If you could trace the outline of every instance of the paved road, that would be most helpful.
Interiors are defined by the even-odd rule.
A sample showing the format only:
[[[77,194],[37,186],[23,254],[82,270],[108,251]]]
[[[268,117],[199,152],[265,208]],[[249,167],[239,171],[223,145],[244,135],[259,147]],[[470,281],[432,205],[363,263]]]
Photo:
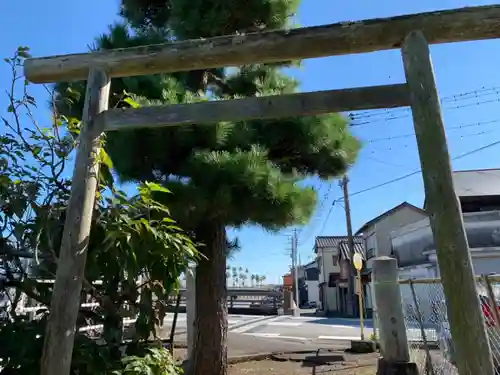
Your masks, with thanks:
[[[273,318],[272,316],[252,315],[238,315],[228,314],[228,325],[230,332],[234,327],[238,327],[244,325],[249,325],[267,319]],[[178,315],[176,326],[176,334],[184,333],[186,331],[187,321],[185,312]],[[163,331],[170,332],[170,328],[173,322],[174,314],[167,314],[164,320]]]
[[[302,342],[313,342],[324,343],[332,341],[345,342],[353,340],[359,340],[361,336],[361,332],[359,320],[355,319],[337,318],[330,318],[311,316],[302,316],[298,317],[288,316],[230,315],[228,317],[228,322],[229,332],[240,335],[250,336],[262,338]],[[407,331],[408,341],[422,341],[420,330],[416,327],[409,327]],[[176,334],[178,335],[186,332],[186,314],[179,314],[176,329]],[[371,320],[366,320],[364,326],[364,333],[366,339],[373,333],[373,325]],[[169,333],[174,314],[168,314],[164,322],[163,331]],[[435,330],[429,329],[425,329],[428,341],[434,341],[437,339]]]
[[[231,330],[231,332],[252,336],[278,339],[302,341],[328,341],[332,340],[339,341],[347,341],[360,339],[361,332],[358,320],[332,318],[314,317],[306,317],[279,316],[267,320],[251,323]],[[367,338],[373,331],[371,321],[368,321],[364,332]]]

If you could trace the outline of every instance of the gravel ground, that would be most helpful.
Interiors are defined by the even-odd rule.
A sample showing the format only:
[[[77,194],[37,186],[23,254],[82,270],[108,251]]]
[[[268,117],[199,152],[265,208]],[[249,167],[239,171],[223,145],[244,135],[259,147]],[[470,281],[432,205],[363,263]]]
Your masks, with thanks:
[[[376,364],[364,365],[349,365],[317,366],[316,368],[302,365],[301,363],[293,362],[280,362],[268,360],[263,361],[250,362],[234,365],[230,365],[228,369],[228,375],[282,375],[310,375],[314,374],[355,375],[375,375],[376,371]]]
[[[272,359],[234,364],[228,366],[228,375],[319,375],[323,374],[328,375],[375,375],[376,371],[376,362],[378,357],[378,353],[357,355],[345,353],[344,357],[344,361],[329,365],[313,366],[312,364],[292,361],[277,361]],[[176,349],[174,353],[175,358],[181,360],[185,358],[186,353],[186,349]]]

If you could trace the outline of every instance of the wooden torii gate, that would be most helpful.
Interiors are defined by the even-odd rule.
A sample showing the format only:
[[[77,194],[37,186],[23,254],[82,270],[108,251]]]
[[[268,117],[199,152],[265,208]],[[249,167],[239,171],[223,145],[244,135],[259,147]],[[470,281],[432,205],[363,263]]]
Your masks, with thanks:
[[[96,157],[102,132],[133,128],[151,128],[186,124],[323,114],[344,111],[411,106],[431,224],[433,231],[452,331],[456,347],[460,375],[493,375],[493,367],[487,338],[476,292],[470,256],[459,204],[453,186],[450,161],[428,45],[442,43],[500,38],[500,5],[459,9],[288,30],[228,36],[90,53],[27,59],[24,68],[26,78],[35,83],[87,80],[87,88],[80,140],[52,301],[42,364],[42,375],[68,375],[70,367],[75,328],[97,181],[97,166]],[[130,109],[108,109],[110,78],[173,72],[257,63],[265,63],[394,49],[401,48],[407,82],[401,84],[223,101]],[[477,341],[469,342],[474,332]]]

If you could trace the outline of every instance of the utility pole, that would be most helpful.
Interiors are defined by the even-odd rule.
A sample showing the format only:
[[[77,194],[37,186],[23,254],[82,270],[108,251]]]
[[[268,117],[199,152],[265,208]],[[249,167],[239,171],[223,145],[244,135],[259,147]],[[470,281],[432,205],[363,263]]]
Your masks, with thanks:
[[[349,180],[346,173],[340,183],[343,190],[344,200],[344,204],[346,220],[347,233],[348,237],[348,245],[350,257],[350,262],[348,280],[348,291],[347,295],[348,313],[354,315],[355,310],[354,301],[355,303],[354,294],[354,270],[353,266],[354,246],[354,240],[352,232],[351,215],[349,199],[348,188],[348,184]]]
[[[294,231],[292,237],[291,255],[292,259],[292,267],[294,275],[295,293],[295,299],[296,307],[293,312],[294,317],[295,316],[299,316],[300,314],[299,303],[299,288],[298,279],[299,281],[298,274],[297,249],[298,241],[297,236],[297,232],[294,228]]]

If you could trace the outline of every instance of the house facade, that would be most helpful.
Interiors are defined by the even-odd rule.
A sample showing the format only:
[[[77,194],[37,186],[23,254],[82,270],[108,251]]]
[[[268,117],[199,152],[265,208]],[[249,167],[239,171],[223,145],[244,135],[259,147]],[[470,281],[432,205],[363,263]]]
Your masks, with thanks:
[[[307,302],[315,302],[318,306],[320,305],[319,286],[319,277],[320,271],[316,261],[312,261],[304,266],[305,280],[304,282],[307,293]]]
[[[315,302],[318,306],[320,305],[319,292],[319,270],[318,265],[316,260],[312,261],[307,264],[298,267],[298,274],[299,296],[299,306],[303,306],[310,302]],[[292,270],[292,275],[294,275],[294,270]]]
[[[407,202],[403,202],[369,221],[362,226],[355,234],[362,238],[366,251],[365,266],[362,272],[363,289],[365,305],[366,315],[371,316],[373,307],[371,284],[371,274],[373,258],[381,256],[390,256],[392,248],[391,237],[391,233],[395,230],[411,223],[417,222],[428,217],[426,212],[420,208],[413,205]]]
[[[419,222],[414,223],[393,232],[393,256],[397,257],[400,268],[399,279],[411,279],[440,278],[440,272],[429,219],[427,218]],[[478,276],[486,274],[500,274],[500,211],[484,211],[486,212],[464,213],[464,221],[474,273]],[[433,304],[438,303],[443,305],[437,309],[442,309],[444,302],[441,285],[417,284],[415,289],[422,315],[426,321],[432,317]],[[408,285],[401,285],[402,303],[409,309],[414,305],[412,293]]]
[[[460,203],[469,246],[471,254],[484,254],[488,257],[475,255],[477,259],[485,259],[489,257],[495,257],[497,247],[500,247],[500,169],[457,171],[453,173],[454,188]],[[435,247],[429,219],[426,215],[419,220],[391,231],[391,250],[393,255],[397,257],[400,267],[408,269],[408,267],[420,267],[430,264],[430,259],[435,259]],[[477,261],[477,267],[476,271],[480,273],[500,272],[500,268],[487,262],[487,260]]]
[[[318,270],[318,279],[319,291],[318,295],[320,303],[319,308],[324,314],[344,316],[350,314],[348,303],[348,290],[349,270],[351,263],[348,248],[348,240],[347,236],[316,236],[314,249]],[[355,250],[363,254],[364,248],[362,241],[362,237],[354,237]]]
[[[453,173],[454,187],[462,209],[464,222],[473,268],[476,275],[500,273],[500,169],[486,170],[458,171]],[[397,258],[400,269],[400,279],[407,279],[438,278],[440,273],[429,217],[425,217],[419,221],[406,225],[391,232],[391,239],[392,255]],[[430,286],[425,284],[415,288],[424,317],[431,317],[433,308],[430,304],[429,292]],[[403,303],[411,306],[412,300],[411,290],[405,286],[402,286]],[[439,286],[433,286],[434,291],[443,294]]]

